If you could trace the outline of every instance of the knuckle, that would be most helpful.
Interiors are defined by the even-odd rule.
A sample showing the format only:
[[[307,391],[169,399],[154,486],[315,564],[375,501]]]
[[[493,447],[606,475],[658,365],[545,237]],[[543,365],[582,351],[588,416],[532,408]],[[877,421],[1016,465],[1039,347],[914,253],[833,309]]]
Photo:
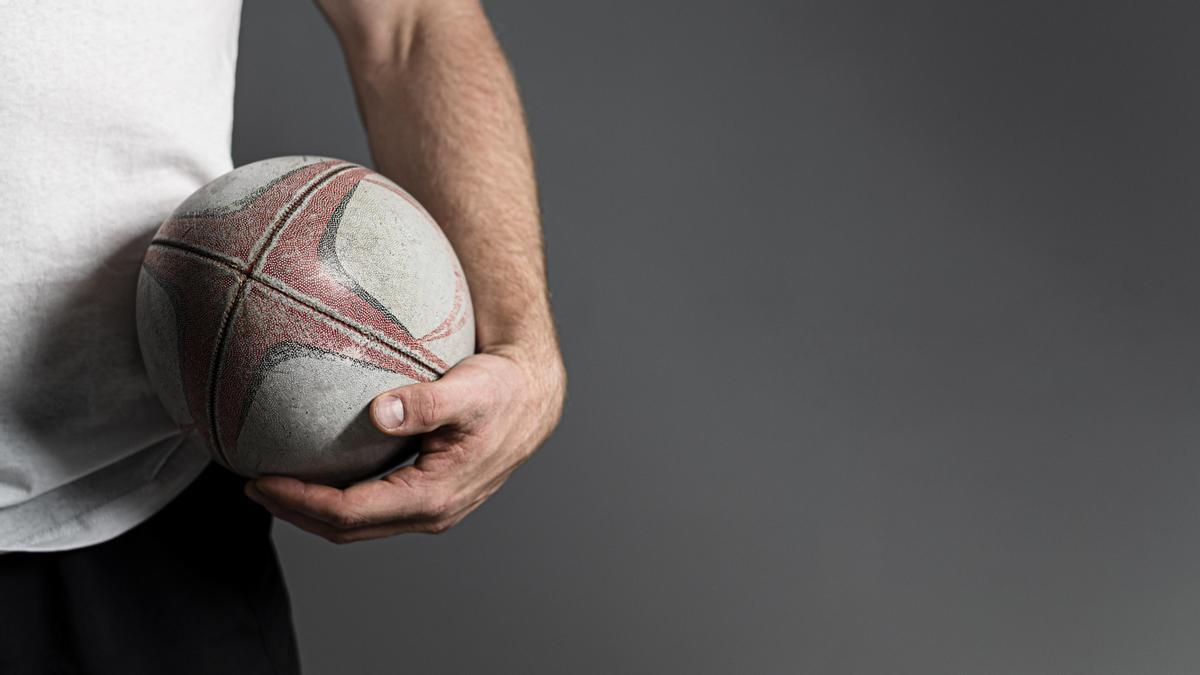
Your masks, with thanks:
[[[422,513],[427,517],[435,520],[440,519],[447,515],[451,512],[451,504],[448,500],[439,497],[430,500],[425,506]]]
[[[443,502],[435,502],[430,504],[426,511],[426,515],[434,519],[441,518],[449,512],[449,506]]]
[[[430,523],[424,527],[424,532],[428,534],[435,535],[444,534],[453,527],[454,523],[448,520],[440,520]]]
[[[334,525],[341,528],[353,528],[365,524],[365,519],[359,514],[353,511],[347,510],[339,510],[331,513],[331,520]]]
[[[422,387],[410,400],[412,407],[411,413],[418,424],[427,427],[436,425],[442,407],[440,397],[436,390],[430,387]]]

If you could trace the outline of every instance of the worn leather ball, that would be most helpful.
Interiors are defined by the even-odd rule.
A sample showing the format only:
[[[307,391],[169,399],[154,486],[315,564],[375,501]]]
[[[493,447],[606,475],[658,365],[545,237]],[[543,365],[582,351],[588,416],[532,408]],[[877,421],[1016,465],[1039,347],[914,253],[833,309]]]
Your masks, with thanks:
[[[360,165],[321,157],[295,156],[270,159],[243,166],[212,181],[187,198],[161,226],[145,254],[137,291],[138,334],[147,374],[167,411],[180,427],[203,438],[217,462],[244,476],[279,474],[332,485],[345,485],[397,467],[415,452],[414,441],[387,436],[374,429],[366,411],[373,396],[398,386],[434,380],[475,350],[474,321],[466,280],[451,245],[427,211],[394,182]]]

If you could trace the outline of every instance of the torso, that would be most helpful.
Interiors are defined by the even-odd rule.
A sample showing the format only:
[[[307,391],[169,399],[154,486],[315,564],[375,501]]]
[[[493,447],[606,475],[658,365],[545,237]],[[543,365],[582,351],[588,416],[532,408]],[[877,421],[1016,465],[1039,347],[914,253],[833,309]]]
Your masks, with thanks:
[[[240,0],[140,0],[118,3],[65,1],[28,3],[0,0],[0,139],[0,219],[0,431],[0,550],[73,548],[114,536],[148,517],[184,487],[207,462],[203,452],[173,426],[146,381],[136,340],[133,302],[139,263],[150,234],[177,203],[201,185],[230,169],[230,135]]]

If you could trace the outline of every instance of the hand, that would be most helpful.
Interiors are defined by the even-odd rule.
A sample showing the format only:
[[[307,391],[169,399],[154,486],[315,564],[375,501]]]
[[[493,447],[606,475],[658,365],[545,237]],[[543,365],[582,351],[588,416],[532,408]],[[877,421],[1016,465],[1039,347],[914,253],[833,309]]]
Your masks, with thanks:
[[[565,377],[557,350],[548,350],[536,359],[518,350],[496,349],[466,358],[437,381],[404,386],[381,395],[371,403],[370,416],[382,432],[396,436],[425,435],[417,461],[380,479],[360,483],[343,490],[280,476],[266,476],[247,483],[245,493],[277,517],[336,543],[347,543],[411,532],[442,533],[459,522],[499,489],[514,469],[530,457],[558,423],[563,401]]]

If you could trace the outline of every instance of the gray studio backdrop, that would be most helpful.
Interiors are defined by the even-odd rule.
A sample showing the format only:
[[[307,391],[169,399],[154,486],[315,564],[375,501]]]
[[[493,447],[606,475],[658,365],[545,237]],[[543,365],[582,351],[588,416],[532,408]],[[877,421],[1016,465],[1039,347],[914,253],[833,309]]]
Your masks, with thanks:
[[[276,528],[309,673],[747,673],[1019,675],[1196,673],[1200,668],[1200,456],[1200,323],[1197,11],[1180,2],[598,2],[527,0],[487,5],[519,76],[537,148],[554,299],[571,374],[570,402],[559,434],[487,506],[451,533],[337,547],[282,524]],[[305,152],[369,161],[337,43],[312,5],[281,0],[246,0],[237,101],[236,161]]]

